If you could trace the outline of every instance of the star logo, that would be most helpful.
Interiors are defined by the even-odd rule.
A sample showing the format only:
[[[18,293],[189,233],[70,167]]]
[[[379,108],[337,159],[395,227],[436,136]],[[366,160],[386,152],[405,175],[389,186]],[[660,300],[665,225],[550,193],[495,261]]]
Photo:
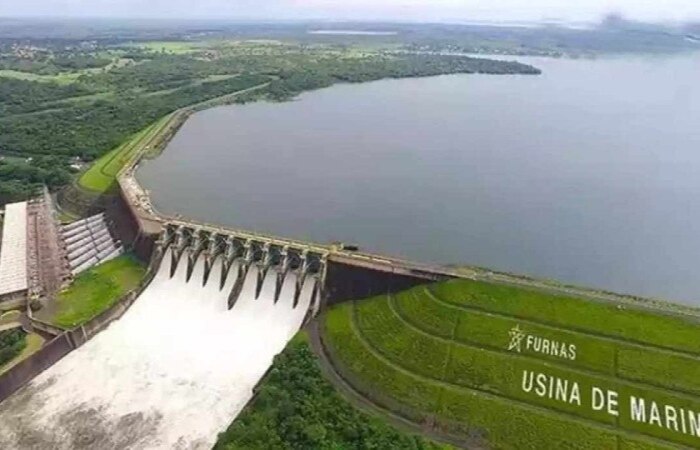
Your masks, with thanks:
[[[509,351],[515,351],[519,353],[521,352],[521,347],[522,341],[526,335],[520,328],[518,324],[509,331],[510,341],[508,348]]]

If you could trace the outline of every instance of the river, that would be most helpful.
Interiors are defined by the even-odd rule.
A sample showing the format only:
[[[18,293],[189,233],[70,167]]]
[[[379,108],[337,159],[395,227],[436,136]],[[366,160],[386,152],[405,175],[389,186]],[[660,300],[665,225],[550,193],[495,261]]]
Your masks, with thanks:
[[[516,58],[542,68],[542,76],[457,75],[342,85],[303,94],[296,101],[220,107],[197,113],[185,124],[160,157],[143,164],[138,175],[159,210],[201,220],[319,242],[340,241],[356,243],[365,249],[420,261],[477,265],[626,293],[663,298],[700,306],[700,278],[696,271],[700,245],[700,54],[672,57],[622,57],[591,60]]]

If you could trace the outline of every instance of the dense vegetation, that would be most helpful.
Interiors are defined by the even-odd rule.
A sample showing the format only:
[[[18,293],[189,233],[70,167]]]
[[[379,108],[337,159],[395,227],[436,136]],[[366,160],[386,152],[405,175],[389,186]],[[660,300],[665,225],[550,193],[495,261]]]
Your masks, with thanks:
[[[90,104],[79,104],[35,114],[4,118],[0,122],[0,153],[27,154],[58,154],[92,159],[117,146],[128,136],[137,132],[176,109],[265,83],[272,79],[265,74],[244,74],[220,80],[195,82],[193,77],[210,76],[209,71],[196,70],[203,62],[185,58],[173,66],[170,56],[147,63],[113,70],[113,74],[88,77],[80,82],[87,84],[102,84],[104,76],[112,79],[111,85],[119,94],[115,100],[99,99]],[[387,77],[405,77],[451,73],[537,73],[536,69],[522,64],[467,58],[407,55],[402,57],[386,58],[381,57],[336,61],[326,57],[321,63],[309,60],[289,69],[280,69],[274,74],[279,77],[270,88],[270,95],[276,98],[286,98],[303,90],[327,86],[337,81],[359,82]],[[159,87],[158,95],[144,95],[143,91],[124,90],[123,82],[137,89],[150,90]],[[31,106],[13,99],[12,108],[23,110],[34,107],[35,100],[27,100]],[[38,82],[24,81],[23,83],[42,84]],[[132,73],[137,67],[139,76]]]
[[[29,112],[40,109],[46,108],[47,103],[94,93],[94,91],[83,85],[79,84],[71,84],[63,85],[53,82],[38,82],[11,78],[0,81],[0,116],[8,114]]]
[[[481,435],[495,448],[619,448],[663,448],[661,441],[649,440],[644,435],[679,444],[695,446],[700,438],[631,419],[631,396],[700,413],[700,353],[697,346],[700,324],[696,320],[655,314],[628,306],[624,307],[525,289],[468,280],[457,280],[428,287],[420,287],[392,296],[384,296],[339,306],[328,312],[324,322],[324,335],[329,353],[338,370],[361,392],[375,401],[420,423],[437,419],[437,426],[468,435]],[[580,404],[545,395],[539,396],[523,388],[523,373],[541,373],[579,385],[581,397]],[[523,333],[576,346],[576,358],[572,359],[523,347],[521,352],[508,348],[516,325]],[[619,417],[591,408],[593,387],[602,387],[619,393]]]
[[[262,384],[256,397],[226,431],[219,436],[215,449],[302,449],[431,449],[444,448],[419,437],[401,433],[379,419],[358,411],[338,395],[330,384],[323,378],[314,356],[302,334],[291,342],[283,353],[277,356],[268,376]]]
[[[92,268],[80,274],[68,289],[60,293],[51,309],[40,310],[38,314],[39,318],[65,328],[72,328],[86,322],[110,307],[127,293],[137,287],[145,272],[143,264],[131,255],[127,254]]]
[[[11,330],[0,331],[0,367],[20,354],[27,344],[26,341],[26,333],[20,328],[16,328]]]
[[[486,59],[465,57],[406,54],[389,58],[385,57],[370,57],[359,60],[341,59],[333,63],[326,61],[322,63],[304,67],[303,70],[285,71],[280,73],[280,79],[272,83],[269,89],[270,95],[276,99],[285,99],[306,90],[329,86],[337,82],[363,82],[386,78],[404,78],[456,73],[519,74],[540,74],[539,70],[531,66],[515,62],[490,60]]]
[[[0,122],[0,152],[10,152],[14,154],[46,154],[76,156],[89,160],[99,156],[108,150],[117,146],[130,135],[138,131],[176,109],[266,82],[268,77],[254,75],[243,75],[235,78],[204,83],[196,87],[188,87],[158,96],[127,96],[115,101],[99,100],[90,105],[79,105],[29,116],[8,117]]]
[[[68,183],[72,177],[70,168],[67,159],[54,156],[36,156],[27,161],[20,159],[0,160],[0,204],[23,200],[38,193],[43,185],[53,188],[57,188]]]
[[[63,71],[101,68],[106,66],[112,62],[112,58],[97,54],[88,49],[79,49],[71,46],[67,46],[59,41],[56,46],[50,44],[46,47],[33,47],[25,49],[21,52],[13,52],[17,45],[0,45],[0,59],[0,70],[12,70],[30,72],[42,75],[54,75]]]

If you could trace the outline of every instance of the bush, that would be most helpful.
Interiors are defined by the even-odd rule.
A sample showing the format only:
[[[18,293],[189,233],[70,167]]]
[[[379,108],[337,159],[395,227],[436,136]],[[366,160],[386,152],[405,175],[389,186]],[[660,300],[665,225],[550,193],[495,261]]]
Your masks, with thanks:
[[[0,366],[8,362],[20,354],[26,346],[26,333],[20,328],[17,328],[0,332]]]
[[[299,336],[292,341],[284,352],[276,357],[268,377],[263,383],[256,397],[226,431],[220,434],[215,449],[314,449],[318,448],[353,449],[436,449],[441,447],[420,437],[399,432],[381,420],[358,411],[339,396],[334,389],[323,377],[316,363],[314,355],[303,337]]]

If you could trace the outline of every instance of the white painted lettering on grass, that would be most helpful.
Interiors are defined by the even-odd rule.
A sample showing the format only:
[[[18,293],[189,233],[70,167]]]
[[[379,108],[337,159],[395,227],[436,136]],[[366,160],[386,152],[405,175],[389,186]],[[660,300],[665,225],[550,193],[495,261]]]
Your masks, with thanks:
[[[575,406],[596,413],[603,413],[603,416],[599,415],[582,414],[583,417],[589,417],[598,420],[606,414],[616,418],[625,418],[624,422],[615,422],[622,428],[631,422],[646,424],[649,428],[645,432],[663,438],[667,436],[658,430],[667,430],[671,432],[700,438],[700,411],[694,411],[689,407],[669,404],[630,394],[621,393],[620,391],[590,384],[590,381],[569,379],[549,373],[523,369],[521,381],[521,391],[532,396],[535,404],[555,407],[557,402]],[[590,395],[590,400],[586,396],[582,402],[581,394]],[[684,400],[679,397],[675,400],[681,404]]]
[[[577,349],[575,344],[560,341],[525,332],[518,324],[509,331],[510,340],[507,349],[519,353],[535,353],[558,357],[567,360],[575,360],[577,356]]]

